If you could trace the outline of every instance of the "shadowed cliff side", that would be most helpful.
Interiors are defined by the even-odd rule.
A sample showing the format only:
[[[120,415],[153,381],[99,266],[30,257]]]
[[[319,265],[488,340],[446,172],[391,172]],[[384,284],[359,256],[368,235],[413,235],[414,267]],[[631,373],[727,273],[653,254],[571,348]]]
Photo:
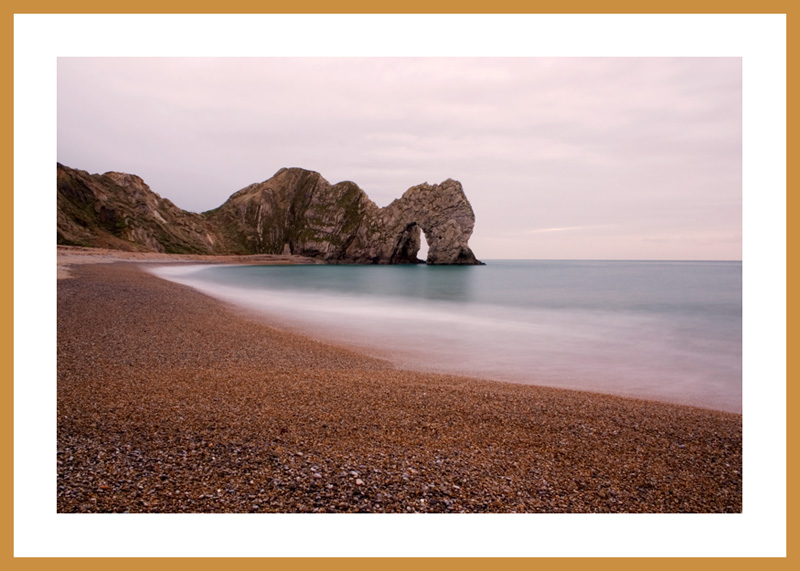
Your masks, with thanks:
[[[174,253],[237,254],[293,254],[307,256],[329,263],[389,264],[421,262],[416,257],[420,247],[420,232],[424,232],[429,248],[427,264],[480,264],[467,244],[474,226],[474,214],[460,184],[450,178],[439,185],[422,184],[411,188],[401,198],[380,209],[354,182],[342,182],[332,185],[318,173],[298,168],[282,168],[269,180],[251,185],[235,193],[219,208],[200,214],[186,212],[156,194],[137,176],[119,173],[93,175],[58,164],[58,243]]]

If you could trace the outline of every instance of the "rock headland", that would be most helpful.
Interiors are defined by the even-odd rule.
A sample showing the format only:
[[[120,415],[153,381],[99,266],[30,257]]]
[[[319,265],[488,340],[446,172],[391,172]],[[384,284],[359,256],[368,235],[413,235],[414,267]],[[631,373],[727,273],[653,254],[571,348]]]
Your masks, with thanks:
[[[475,223],[474,213],[460,183],[451,179],[433,185],[425,183],[412,187],[386,207],[380,208],[353,182],[330,183],[316,172],[298,168],[282,168],[269,180],[248,186],[235,193],[220,207],[203,213],[186,212],[155,193],[136,175],[113,172],[92,174],[58,164],[58,244],[183,254],[244,255],[263,254],[304,256],[328,263],[383,264],[422,263],[417,257],[423,231],[429,247],[426,264],[480,264],[468,245]]]

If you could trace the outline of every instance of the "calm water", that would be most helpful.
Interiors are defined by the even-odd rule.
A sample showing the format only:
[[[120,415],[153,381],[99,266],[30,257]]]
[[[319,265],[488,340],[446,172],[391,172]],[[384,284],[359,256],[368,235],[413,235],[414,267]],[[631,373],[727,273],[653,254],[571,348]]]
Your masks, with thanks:
[[[682,403],[741,412],[742,346],[742,262],[513,261],[489,261],[486,266],[170,266],[153,269],[158,276],[188,285],[214,296],[271,316],[285,327],[301,329],[317,337],[358,346],[371,353],[386,357],[403,367],[586,390]]]

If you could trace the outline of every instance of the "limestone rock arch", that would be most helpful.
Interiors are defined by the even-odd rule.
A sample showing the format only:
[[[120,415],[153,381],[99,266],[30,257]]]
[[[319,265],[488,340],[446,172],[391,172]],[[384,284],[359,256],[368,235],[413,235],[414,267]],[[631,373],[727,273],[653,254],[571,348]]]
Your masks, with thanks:
[[[390,258],[396,261],[390,263],[410,263],[416,261],[416,255],[420,247],[420,231],[424,232],[425,238],[429,248],[426,263],[431,264],[451,264],[468,265],[480,264],[469,247],[468,241],[474,229],[475,219],[474,213],[460,183],[452,179],[448,179],[440,184],[432,184],[424,183],[410,188],[402,196],[383,209],[382,215],[388,231],[394,230],[395,237],[393,249]]]

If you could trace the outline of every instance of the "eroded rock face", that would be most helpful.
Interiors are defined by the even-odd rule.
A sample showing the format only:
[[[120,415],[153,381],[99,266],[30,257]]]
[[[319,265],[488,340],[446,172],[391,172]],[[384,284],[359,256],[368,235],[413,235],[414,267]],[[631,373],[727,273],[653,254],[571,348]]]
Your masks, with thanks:
[[[467,244],[475,223],[474,213],[459,182],[449,179],[438,185],[422,184],[411,188],[400,198],[383,208],[378,208],[354,182],[341,182],[331,186],[319,173],[301,169],[282,169],[267,181],[249,186],[236,193],[221,207],[206,214],[210,222],[227,241],[224,248],[241,253],[288,253],[318,258],[330,263],[368,263],[383,264],[418,263],[417,254],[420,248],[420,231],[424,232],[429,248],[427,264],[480,264]]]
[[[319,173],[297,168],[286,168],[280,170],[269,180],[249,186],[235,193],[222,206],[204,214],[220,238],[219,248],[231,253],[298,253],[330,262],[344,261],[360,225],[378,209],[362,190],[352,182],[342,182],[331,186]]]
[[[459,182],[449,179],[438,185],[422,184],[408,189],[401,198],[380,209],[375,207],[366,211],[365,216],[350,247],[346,250],[342,261],[358,263],[418,263],[417,254],[420,248],[420,232],[424,232],[429,248],[426,262],[430,264],[480,264],[468,246],[468,240],[472,233],[475,219],[474,214]]]
[[[403,196],[386,207],[381,214],[386,223],[387,229],[394,230],[395,235],[399,235],[398,230],[402,228],[409,233],[417,233],[416,237],[411,237],[410,249],[415,249],[414,256],[419,248],[419,230],[423,231],[429,248],[426,262],[430,264],[479,264],[468,245],[475,223],[475,216],[459,182],[448,179],[439,185],[423,184],[410,188]],[[397,244],[403,250],[402,237]]]
[[[427,264],[480,264],[468,246],[475,222],[474,214],[459,182],[449,179],[438,185],[422,184],[411,188],[385,208],[379,208],[354,182],[342,182],[332,185],[316,172],[295,168],[282,168],[269,180],[251,185],[235,193],[219,208],[200,214],[185,212],[153,193],[138,176],[119,173],[92,175],[59,165],[59,243],[108,246],[111,238],[131,244],[132,248],[158,251],[221,254],[294,254],[312,257],[328,263],[394,264],[419,262],[420,232],[424,232],[429,248]]]

